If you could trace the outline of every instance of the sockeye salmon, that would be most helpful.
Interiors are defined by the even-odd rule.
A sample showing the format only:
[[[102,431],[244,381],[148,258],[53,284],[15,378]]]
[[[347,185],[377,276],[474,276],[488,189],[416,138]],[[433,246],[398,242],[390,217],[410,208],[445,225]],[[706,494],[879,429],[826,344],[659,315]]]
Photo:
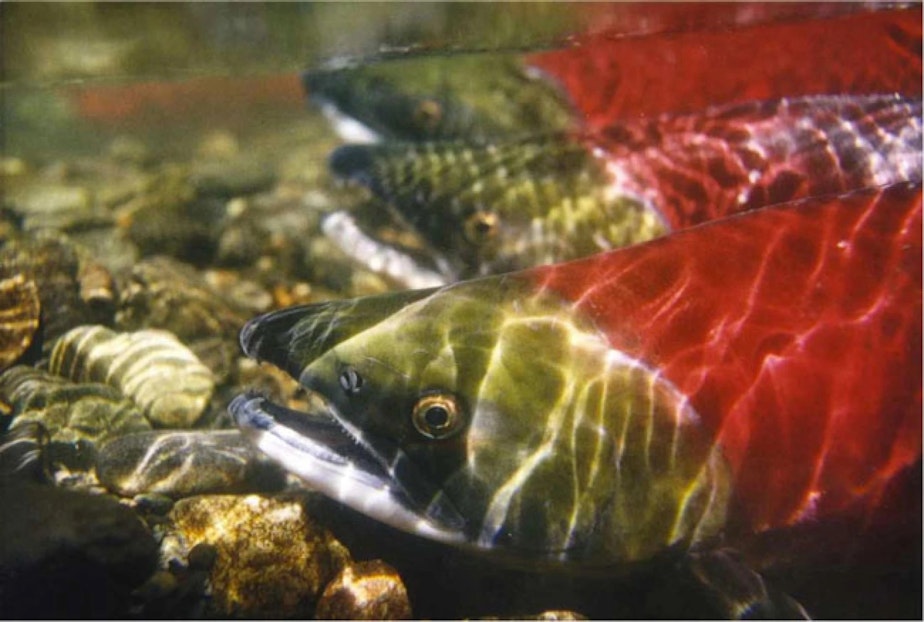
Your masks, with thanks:
[[[324,232],[348,255],[404,287],[423,287],[581,257],[653,238],[676,229],[744,210],[795,199],[921,179],[920,7],[882,9],[815,7],[808,12],[831,11],[825,19],[809,19],[760,4],[750,17],[734,14],[734,29],[688,20],[683,28],[670,12],[654,7],[652,22],[633,18],[620,27],[576,38],[572,45],[541,53],[392,58],[379,63],[306,73],[307,93],[328,112],[335,109],[366,130],[348,135],[350,140],[391,140],[379,145],[347,145],[331,154],[331,170],[336,176],[368,188],[375,201],[352,212],[334,211],[323,223]],[[391,216],[393,226],[414,232],[423,248],[402,248],[376,233],[383,212]],[[724,9],[705,6],[702,13],[719,15]]]
[[[330,156],[333,174],[365,186],[429,243],[431,255],[438,258],[435,271],[423,266],[390,276],[411,285],[430,285],[573,259],[647,240],[684,227],[765,205],[906,181],[920,182],[922,162],[921,102],[892,95],[871,96],[819,96],[719,106],[694,114],[673,114],[613,124],[598,132],[548,134],[496,141],[454,141],[342,146]],[[350,230],[348,217],[336,212],[324,222],[325,231],[350,255],[370,263],[366,238]]]
[[[724,27],[709,18],[709,10],[704,11],[705,21],[695,28],[676,27],[646,37],[614,28],[577,37],[572,47],[528,55],[524,63],[554,78],[563,88],[587,129],[602,128],[614,121],[669,112],[691,112],[715,105],[822,94],[899,93],[910,98],[922,97],[921,4],[898,6],[845,3],[838,7],[849,14],[820,16],[820,4],[804,4],[807,14],[786,16]],[[767,4],[749,3],[745,7],[767,11]],[[828,11],[838,11],[828,4]]]
[[[339,122],[350,119],[342,129],[347,140],[426,140],[456,138],[497,140],[501,136],[569,128],[599,129],[618,121],[667,113],[695,112],[711,106],[809,95],[895,93],[911,98],[921,98],[921,8],[851,3],[796,4],[750,3],[738,6],[720,3],[640,4],[607,6],[614,15],[590,18],[600,26],[591,34],[575,36],[551,50],[533,53],[493,50],[394,54],[360,63],[342,59],[304,73],[303,82],[309,98]],[[594,5],[576,5],[576,9],[594,10]]]
[[[246,355],[281,367],[325,402],[318,412],[296,412],[252,393],[237,397],[229,408],[235,422],[260,449],[326,495],[394,527],[440,541],[528,561],[543,560],[585,567],[640,562],[671,550],[696,552],[809,526],[820,530],[845,517],[855,521],[857,538],[871,519],[897,512],[896,494],[920,498],[920,486],[896,491],[896,482],[921,468],[922,307],[921,186],[900,184],[831,198],[791,202],[696,226],[646,243],[576,261],[434,288],[295,307],[259,316],[244,327],[240,341]]]

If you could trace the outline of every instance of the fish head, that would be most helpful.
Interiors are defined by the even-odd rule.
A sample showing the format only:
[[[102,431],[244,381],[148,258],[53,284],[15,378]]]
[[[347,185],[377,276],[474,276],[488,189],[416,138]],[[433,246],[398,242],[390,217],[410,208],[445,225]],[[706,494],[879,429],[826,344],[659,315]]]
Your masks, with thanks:
[[[665,221],[638,196],[615,189],[605,160],[570,133],[558,132],[492,141],[443,141],[422,143],[352,144],[339,147],[329,157],[329,167],[336,177],[368,189],[374,199],[405,228],[418,235],[448,281],[500,273],[577,258],[659,237],[668,230]],[[357,246],[344,229],[329,228],[324,231],[342,248]]]
[[[483,139],[499,135],[516,134],[536,128],[569,128],[574,120],[574,110],[559,86],[525,64],[522,53],[484,50],[449,54],[383,54],[371,59],[345,58],[333,59],[302,74],[303,86],[310,100],[318,104],[344,139],[351,141],[373,142],[382,139],[417,141],[451,139],[464,137]],[[349,130],[358,126],[363,129],[358,132]]]
[[[395,527],[442,541],[509,555],[517,559],[610,563],[642,560],[712,533],[723,521],[728,481],[712,439],[683,397],[660,374],[612,349],[589,321],[581,319],[572,307],[515,275],[465,282],[420,294],[399,306],[383,295],[380,320],[364,319],[331,340],[330,309],[308,307],[281,313],[292,326],[287,337],[314,335],[318,345],[297,363],[291,343],[266,335],[273,332],[274,315],[256,319],[245,329],[242,343],[246,354],[280,364],[325,403],[324,413],[298,413],[274,406],[258,396],[241,396],[230,408],[237,423],[264,451],[331,497]],[[341,306],[344,317],[360,307]]]

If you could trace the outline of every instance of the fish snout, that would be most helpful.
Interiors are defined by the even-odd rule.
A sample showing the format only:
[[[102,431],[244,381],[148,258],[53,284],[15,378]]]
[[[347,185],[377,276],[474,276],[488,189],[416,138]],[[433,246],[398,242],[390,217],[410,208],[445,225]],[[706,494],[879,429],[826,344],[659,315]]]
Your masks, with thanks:
[[[240,347],[246,356],[258,361],[266,361],[297,377],[305,362],[301,361],[297,353],[293,353],[293,332],[300,321],[307,315],[311,315],[311,306],[297,306],[264,314],[250,320],[242,328],[239,335]]]
[[[372,174],[374,163],[373,151],[366,145],[356,144],[348,144],[336,148],[330,155],[328,159],[328,166],[330,171],[339,178],[359,183],[365,185],[370,185],[375,181]]]
[[[263,412],[262,405],[265,401],[263,397],[252,391],[237,396],[230,403],[227,409],[234,425],[242,431],[255,430],[266,430],[272,422],[271,418]]]
[[[263,334],[259,329],[262,316],[249,320],[244,326],[240,332],[239,337],[239,343],[242,350],[245,355],[251,358],[259,359],[258,353],[260,352],[263,341]]]

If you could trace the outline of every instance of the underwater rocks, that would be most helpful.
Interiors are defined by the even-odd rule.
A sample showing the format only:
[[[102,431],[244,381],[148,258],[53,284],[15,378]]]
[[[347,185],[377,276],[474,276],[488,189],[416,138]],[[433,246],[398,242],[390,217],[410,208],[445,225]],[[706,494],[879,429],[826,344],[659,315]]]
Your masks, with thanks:
[[[0,372],[15,363],[29,347],[38,328],[40,315],[40,304],[38,292],[35,282],[22,274],[6,276],[0,265]]]
[[[340,572],[326,587],[318,603],[315,615],[317,619],[334,619],[391,620],[412,618],[412,612],[406,589],[401,578],[395,569],[379,560],[364,562],[356,562],[346,565]]]
[[[128,331],[143,328],[160,328],[170,331],[182,340],[234,336],[252,311],[238,308],[212,287],[190,266],[166,256],[147,257],[135,265],[124,280],[115,320],[118,327]]]
[[[209,575],[212,591],[211,614],[220,617],[298,618],[310,616],[323,589],[350,559],[349,552],[325,529],[316,524],[306,512],[304,501],[296,497],[241,496],[208,496],[192,497],[178,501],[169,515],[178,533],[190,548],[202,542],[212,545],[218,553]]]
[[[41,424],[52,441],[73,442],[80,440],[99,442],[115,436],[150,430],[151,426],[134,403],[122,395],[117,389],[102,383],[77,383],[28,366],[16,366],[0,375],[0,398],[11,407],[12,422],[10,426],[14,429],[34,423]]]
[[[0,486],[0,610],[6,618],[106,618],[120,615],[130,598],[130,592],[154,570],[157,558],[157,544],[142,522],[130,510],[113,499],[46,486],[3,482]]]
[[[40,320],[38,332],[32,339],[45,348],[59,336],[71,328],[84,324],[111,322],[113,308],[100,294],[98,284],[101,279],[102,266],[91,267],[94,262],[66,237],[59,235],[37,234],[30,237],[9,241],[0,248],[0,264],[5,274],[15,275],[20,274],[25,278],[34,282],[40,303]]]
[[[153,256],[140,261],[125,275],[120,275],[120,295],[118,309],[115,315],[115,326],[121,330],[163,329],[172,333],[192,350],[213,372],[218,381],[228,379],[238,355],[237,333],[247,318],[266,308],[249,309],[235,302],[233,296],[239,283],[223,284],[230,295],[222,294],[191,266],[166,256]],[[261,295],[268,299],[268,295],[254,284],[250,297],[259,299]]]
[[[143,255],[166,254],[197,264],[207,263],[214,252],[218,232],[225,217],[224,204],[218,199],[198,197],[196,189],[190,180],[186,167],[172,164],[165,166],[149,180],[145,191],[120,207],[120,223],[131,240],[139,249]]]
[[[252,384],[286,397],[297,408],[307,399],[296,383],[240,357],[237,335],[246,320],[271,308],[342,295],[337,287],[356,283],[351,263],[332,263],[332,250],[318,247],[320,214],[338,205],[326,169],[325,156],[336,144],[322,119],[307,115],[273,137],[261,130],[257,149],[245,138],[222,130],[201,140],[188,160],[165,156],[159,143],[124,134],[95,154],[31,159],[27,154],[0,162],[6,193],[0,206],[0,524],[0,617],[130,618],[299,617],[313,616],[319,596],[351,556],[307,512],[303,497],[270,497],[288,484],[283,472],[242,441],[225,414],[227,400]],[[13,543],[31,552],[29,559],[9,559]],[[37,520],[35,537],[19,543],[19,532]],[[31,484],[21,503],[6,502]],[[130,517],[133,528],[118,522]]]
[[[261,456],[247,443],[236,430],[222,431],[158,431],[121,436],[100,448],[97,466],[99,481],[110,490],[126,497],[152,493],[177,498],[208,493],[266,492],[281,489],[285,483],[285,475],[282,470]]]
[[[18,213],[22,214],[22,227],[29,231],[50,228],[66,232],[102,226],[112,223],[112,216],[103,206],[95,202],[91,189],[82,184],[67,180],[48,179],[47,173],[41,183],[36,183],[21,192],[14,194],[13,201]]]
[[[524,615],[523,616],[517,615],[516,618],[523,620],[556,621],[575,620],[585,620],[589,618],[577,612],[568,610],[547,610],[538,614]],[[483,620],[495,620],[504,618],[488,617],[477,618]]]
[[[264,163],[242,156],[233,156],[225,158],[217,158],[195,163],[190,174],[190,180],[200,196],[225,198],[256,193],[270,188],[275,180],[274,171]]]
[[[27,481],[37,483],[48,483],[49,477],[45,467],[43,456],[44,448],[48,442],[48,436],[45,429],[40,423],[31,422],[10,430],[1,437],[0,448],[0,486],[4,485],[6,479]]]
[[[200,362],[193,353],[169,332],[158,330],[143,330],[130,333],[118,333],[102,326],[81,326],[70,331],[57,342],[51,355],[50,370],[54,373],[82,382],[104,382],[117,388],[140,407],[150,422],[155,426],[184,428],[193,426],[204,413],[215,387],[215,381],[211,371]]]

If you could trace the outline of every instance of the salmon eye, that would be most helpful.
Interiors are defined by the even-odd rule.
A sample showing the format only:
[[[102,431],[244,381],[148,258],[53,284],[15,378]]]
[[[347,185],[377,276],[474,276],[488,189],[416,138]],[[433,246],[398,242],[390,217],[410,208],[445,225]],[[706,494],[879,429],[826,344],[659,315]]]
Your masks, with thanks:
[[[415,427],[420,433],[429,438],[438,439],[446,438],[460,429],[462,418],[455,398],[450,395],[442,394],[432,394],[421,397],[415,405],[412,414],[412,420]]]
[[[486,211],[479,211],[470,215],[466,220],[464,224],[464,232],[466,237],[471,243],[479,245],[484,244],[495,236],[498,230],[499,220],[497,216],[494,212]]]
[[[439,102],[433,100],[427,99],[420,102],[414,112],[414,117],[417,122],[431,129],[438,124],[442,116],[442,108]]]

